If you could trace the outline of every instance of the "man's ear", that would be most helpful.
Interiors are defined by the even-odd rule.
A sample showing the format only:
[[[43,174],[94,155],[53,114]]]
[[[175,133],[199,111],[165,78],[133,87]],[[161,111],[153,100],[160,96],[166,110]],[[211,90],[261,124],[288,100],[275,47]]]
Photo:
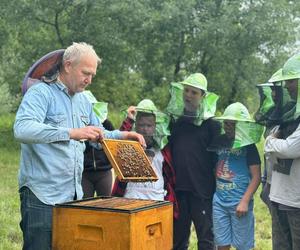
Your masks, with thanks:
[[[63,66],[66,73],[69,73],[72,66],[72,65],[71,61],[68,61],[68,60],[64,62]]]

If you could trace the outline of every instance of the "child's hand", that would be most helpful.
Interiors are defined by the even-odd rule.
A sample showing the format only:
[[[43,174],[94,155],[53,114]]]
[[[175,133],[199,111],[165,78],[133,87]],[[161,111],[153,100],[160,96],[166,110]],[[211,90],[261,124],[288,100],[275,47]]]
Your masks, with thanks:
[[[130,106],[127,110],[127,117],[131,119],[134,119],[134,117],[136,114],[136,110],[135,106]]]
[[[245,215],[248,211],[248,202],[246,202],[242,200],[241,200],[239,204],[236,209],[236,214],[238,218],[239,216],[239,218]]]

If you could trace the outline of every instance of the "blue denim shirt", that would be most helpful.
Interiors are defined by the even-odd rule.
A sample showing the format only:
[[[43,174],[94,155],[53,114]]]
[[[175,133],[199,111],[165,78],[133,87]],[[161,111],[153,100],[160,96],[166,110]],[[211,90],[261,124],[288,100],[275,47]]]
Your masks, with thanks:
[[[31,87],[24,97],[17,113],[14,128],[15,137],[21,142],[21,155],[19,175],[19,188],[26,186],[44,203],[52,205],[73,200],[76,192],[77,199],[81,199],[83,194],[81,185],[83,166],[83,154],[85,147],[85,143],[71,139],[68,132],[72,128],[80,128],[89,125],[98,126],[103,129],[102,125],[93,112],[91,105],[83,93],[77,93],[73,96],[69,95],[66,86],[60,83],[54,83],[50,84],[40,83]],[[117,130],[113,131],[104,131],[104,137],[114,139],[121,139],[121,132]]]

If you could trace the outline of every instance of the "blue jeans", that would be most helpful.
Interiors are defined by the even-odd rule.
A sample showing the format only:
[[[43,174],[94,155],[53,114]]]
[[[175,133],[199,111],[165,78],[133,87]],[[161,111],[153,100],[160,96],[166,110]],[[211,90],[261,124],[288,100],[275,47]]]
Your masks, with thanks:
[[[23,250],[51,250],[52,232],[52,210],[53,206],[44,204],[34,195],[30,189],[26,187],[22,187],[20,190],[21,212],[21,219],[20,226],[23,233]]]

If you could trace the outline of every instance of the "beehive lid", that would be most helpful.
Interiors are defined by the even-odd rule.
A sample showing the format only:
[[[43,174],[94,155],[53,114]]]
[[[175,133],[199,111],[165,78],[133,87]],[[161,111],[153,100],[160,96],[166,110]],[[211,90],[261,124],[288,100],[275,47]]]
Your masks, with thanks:
[[[166,201],[143,200],[139,199],[131,199],[120,197],[95,197],[97,198],[92,198],[76,201],[69,202],[60,204],[56,204],[56,207],[63,207],[70,208],[85,209],[94,210],[109,211],[127,213],[132,213],[153,208],[155,208],[171,204],[170,202]]]
[[[136,182],[157,181],[158,179],[156,174],[151,165],[151,163],[143,149],[139,143],[135,141],[124,140],[120,140],[104,139],[102,143],[105,152],[120,181],[129,182]]]

